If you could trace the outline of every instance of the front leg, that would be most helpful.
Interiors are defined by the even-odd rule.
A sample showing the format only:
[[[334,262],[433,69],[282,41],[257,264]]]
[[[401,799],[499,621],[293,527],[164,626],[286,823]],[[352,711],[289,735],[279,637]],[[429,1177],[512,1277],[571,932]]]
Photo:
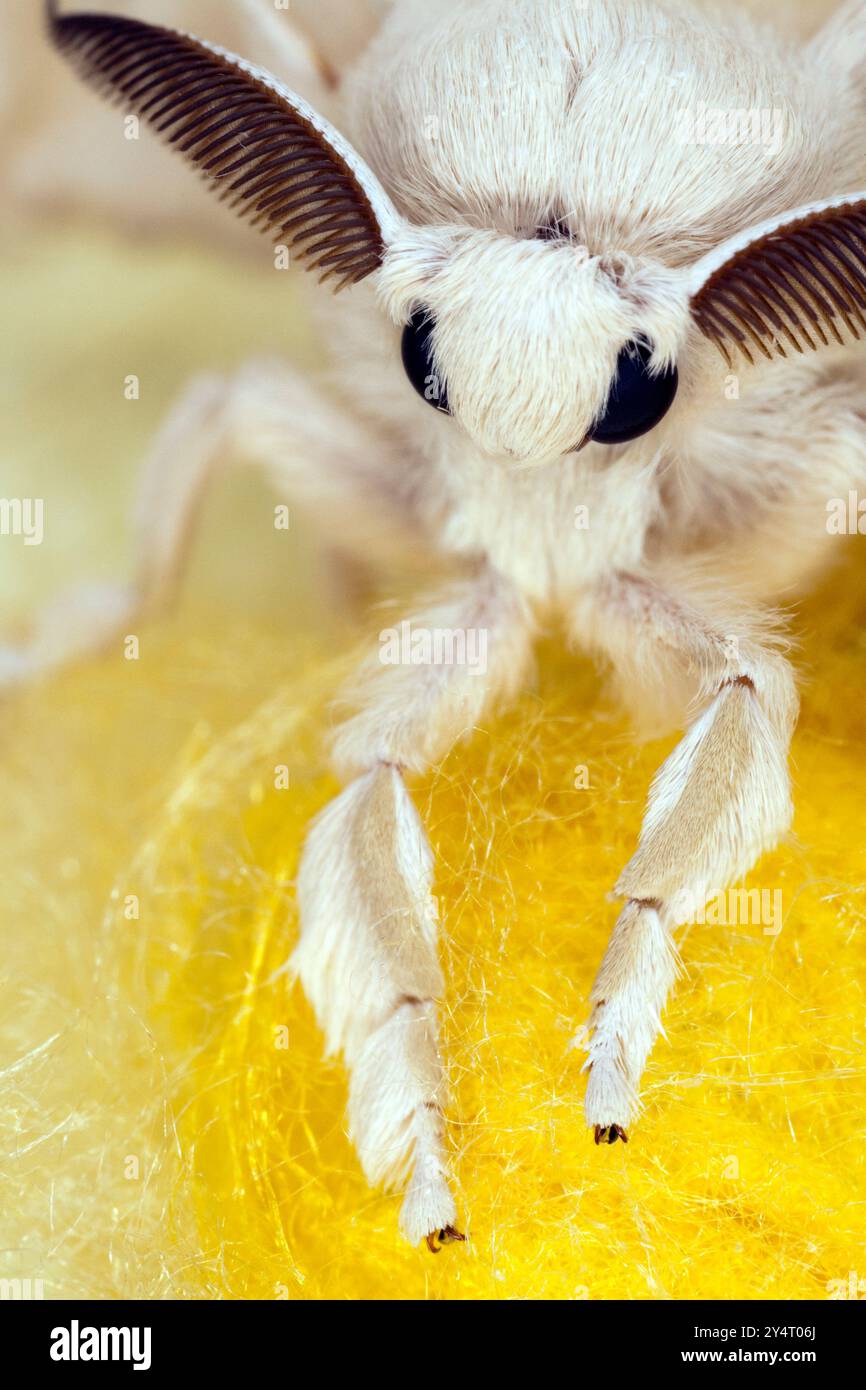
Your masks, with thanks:
[[[585,1114],[598,1143],[625,1139],[639,1108],[639,1080],[661,1025],[661,1013],[678,969],[672,930],[743,874],[789,827],[792,811],[786,758],[798,707],[791,667],[778,654],[750,637],[743,616],[710,619],[645,580],[622,574],[600,585],[583,601],[575,616],[578,633],[638,681],[641,673],[670,671],[671,677],[687,674],[695,683],[701,712],[654,780],[637,850],[615,887],[625,903],[593,987]]]
[[[436,1005],[444,988],[436,952],[437,915],[432,888],[432,856],[421,824],[404,782],[403,771],[421,772],[443,756],[495,702],[511,694],[525,675],[530,656],[531,624],[523,602],[503,579],[487,571],[455,589],[444,604],[411,622],[413,634],[452,634],[450,652],[472,651],[475,661],[385,665],[377,658],[369,663],[356,696],[362,707],[336,734],[335,759],[339,772],[355,779],[320,815],[309,832],[297,878],[302,934],[292,961],[326,1036],[328,1053],[342,1051],[349,1070],[349,1131],[370,1184],[406,1189],[399,1226],[411,1243],[459,1238],[444,1149],[444,1073],[438,1050]]]
[[[392,481],[398,470],[404,479],[413,466],[371,428],[358,421],[337,399],[290,365],[268,360],[249,363],[230,377],[201,376],[190,384],[168,415],[148,451],[137,482],[135,582],[127,587],[78,585],[62,593],[34,615],[28,641],[19,646],[0,645],[0,689],[106,650],[136,625],[172,605],[185,570],[208,490],[229,467],[263,469],[271,478],[277,500],[310,519],[330,545],[332,558],[361,563],[370,559],[412,571],[431,556],[417,521]]]

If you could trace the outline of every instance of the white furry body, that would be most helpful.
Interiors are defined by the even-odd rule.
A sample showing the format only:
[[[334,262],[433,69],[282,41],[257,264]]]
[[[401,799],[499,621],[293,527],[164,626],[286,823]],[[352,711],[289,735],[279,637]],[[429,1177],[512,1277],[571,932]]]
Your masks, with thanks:
[[[496,256],[440,271],[447,284],[425,286],[425,303],[472,297],[479,325],[466,349],[469,373],[486,388],[482,409],[500,422],[509,413],[489,390],[498,375],[520,411],[514,432],[529,460],[515,467],[508,452],[481,449],[454,423],[430,411],[407,390],[392,332],[375,328],[374,286],[322,304],[329,341],[338,346],[336,379],[356,408],[398,434],[401,463],[417,488],[413,517],[433,546],[470,559],[482,554],[534,602],[567,607],[569,596],[606,573],[701,551],[722,587],[731,568],[764,602],[785,595],[829,552],[825,500],[863,472],[862,399],[866,358],[853,351],[739,373],[739,398],[726,398],[730,374],[713,347],[692,328],[678,356],[684,381],[672,412],[648,437],[618,451],[592,444],[582,454],[546,452],[547,421],[535,422],[539,402],[572,403],[587,375],[610,376],[607,324],[579,323],[579,304],[549,303],[542,290],[520,301],[520,278],[527,260],[542,261],[553,248],[527,239],[554,214],[564,219],[583,255],[624,261],[642,294],[645,282],[673,300],[664,273],[704,255],[737,231],[806,203],[866,185],[866,117],[856,85],[840,96],[840,63],[816,62],[734,13],[695,27],[701,8],[683,4],[567,3],[556,0],[448,0],[437,6],[403,0],[345,85],[349,137],[376,170],[401,211],[423,224],[448,224],[473,247],[497,228]],[[790,132],[781,149],[682,146],[673,137],[678,113],[699,106],[783,110]],[[519,371],[502,369],[503,336],[519,345]],[[484,435],[487,422],[472,400],[471,422]],[[586,530],[574,525],[578,507],[589,510]],[[412,286],[397,297],[401,310],[418,289]],[[530,61],[545,75],[536,85],[526,67]],[[538,351],[525,354],[527,335]]]
[[[350,1070],[350,1125],[369,1180],[408,1184],[401,1225],[413,1242],[455,1223],[443,1141],[444,1072],[438,1054],[435,1007],[441,993],[429,849],[401,775],[434,765],[495,703],[514,694],[528,675],[536,627],[555,615],[568,639],[608,661],[638,718],[692,725],[654,782],[638,848],[616,887],[625,903],[593,991],[586,1116],[597,1135],[622,1136],[638,1110],[638,1084],[677,965],[672,932],[683,912],[742,875],[789,826],[791,809],[786,757],[797,705],[792,671],[777,648],[770,605],[792,598],[830,556],[825,504],[866,479],[863,349],[846,348],[731,372],[691,319],[688,297],[721,243],[794,208],[866,187],[866,108],[855,70],[866,43],[866,5],[849,4],[810,46],[797,46],[737,15],[670,0],[393,0],[377,35],[344,81],[332,115],[381,187],[393,228],[380,270],[342,297],[317,304],[336,363],[329,395],[280,367],[244,372],[232,383],[200,383],[169,423],[147,466],[141,513],[143,563],[136,603],[155,601],[172,579],[202,481],[230,451],[265,465],[347,551],[396,558],[421,551],[453,580],[414,621],[428,627],[483,628],[490,642],[485,676],[458,666],[383,666],[374,653],[354,693],[357,711],[335,735],[335,763],[350,785],[312,827],[298,878],[303,930],[294,961],[332,1048],[342,1050]],[[643,333],[653,342],[656,364],[678,363],[681,391],[665,420],[632,445],[575,449],[604,405],[621,343]],[[701,106],[782,111],[785,136],[778,145],[702,146],[676,139],[677,113]],[[400,328],[419,304],[430,311],[453,416],[434,411],[410,389],[399,360]],[[45,666],[81,644],[66,616],[67,647],[35,648]]]

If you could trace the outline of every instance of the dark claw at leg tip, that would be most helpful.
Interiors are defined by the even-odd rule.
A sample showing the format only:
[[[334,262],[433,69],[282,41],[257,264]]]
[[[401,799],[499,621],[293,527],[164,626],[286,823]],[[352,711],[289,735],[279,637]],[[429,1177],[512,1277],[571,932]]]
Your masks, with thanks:
[[[458,1231],[452,1225],[438,1231],[427,1234],[426,1241],[428,1248],[433,1254],[437,1254],[444,1245],[456,1242],[465,1242],[466,1236]],[[436,1244],[437,1235],[440,1245]]]
[[[596,1125],[594,1129],[594,1138],[596,1146],[603,1143],[614,1144],[619,1138],[624,1143],[628,1143],[628,1136],[625,1130],[619,1125],[604,1126],[600,1125]]]

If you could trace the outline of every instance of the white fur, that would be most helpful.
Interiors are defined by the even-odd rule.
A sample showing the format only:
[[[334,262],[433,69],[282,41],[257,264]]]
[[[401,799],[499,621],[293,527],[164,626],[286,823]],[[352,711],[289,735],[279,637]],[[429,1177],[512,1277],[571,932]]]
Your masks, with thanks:
[[[364,664],[343,697],[359,708],[357,713],[340,725],[333,739],[333,761],[341,777],[351,776],[377,762],[391,763],[411,772],[423,772],[446,754],[460,738],[471,734],[477,721],[492,704],[508,702],[525,679],[530,659],[531,622],[528,608],[509,584],[489,570],[476,578],[452,588],[443,601],[409,619],[413,631],[482,633],[486,659],[484,671],[466,664],[382,665],[381,648]]]
[[[325,1031],[329,1051],[342,1051],[350,1068],[349,1126],[369,1182],[401,1187],[412,1174],[401,1218],[402,1228],[413,1242],[453,1223],[456,1213],[448,1185],[442,1145],[443,1076],[437,1048],[435,1001],[442,993],[442,979],[435,953],[436,909],[431,894],[432,858],[420,823],[397,770],[378,766],[351,784],[322,814],[309,833],[298,881],[303,933],[292,961]],[[376,875],[383,855],[390,858],[397,884]],[[377,796],[386,798],[387,810],[378,822],[373,808]],[[369,838],[381,835],[386,842],[377,846],[378,864]]]
[[[639,1112],[639,1081],[645,1062],[661,1026],[661,1014],[679,965],[668,927],[655,905],[628,902],[614,928],[605,958],[592,989],[592,1035],[584,1068],[588,1073],[585,1112],[587,1124],[602,1130],[630,1124]]]
[[[441,1141],[443,1092],[433,1002],[442,991],[435,951],[436,919],[430,895],[433,857],[397,766],[419,771],[445,752],[496,701],[511,692],[526,673],[531,629],[512,592],[486,573],[414,622],[429,629],[482,625],[488,637],[486,669],[481,673],[457,665],[384,667],[374,658],[351,694],[364,708],[338,732],[335,756],[343,773],[356,778],[313,825],[304,850],[298,882],[303,934],[293,961],[326,1033],[329,1050],[343,1051],[350,1069],[350,1128],[369,1179],[398,1185],[411,1175],[400,1224],[412,1241],[452,1225],[455,1217]]]

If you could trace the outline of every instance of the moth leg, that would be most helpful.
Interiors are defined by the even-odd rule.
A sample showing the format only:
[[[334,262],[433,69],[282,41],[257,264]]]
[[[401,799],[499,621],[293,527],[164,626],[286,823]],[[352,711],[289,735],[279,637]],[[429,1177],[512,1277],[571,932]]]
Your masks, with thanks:
[[[636,853],[623,871],[614,891],[625,903],[593,986],[585,1115],[599,1142],[623,1138],[638,1111],[638,1087],[644,1065],[661,1027],[661,1013],[679,967],[672,931],[738,878],[788,829],[792,814],[787,755],[798,707],[792,668],[775,650],[717,618],[711,619],[645,580],[622,574],[601,586],[583,606],[583,635],[634,675],[670,663],[693,678],[700,712],[654,779]],[[739,617],[748,634],[748,618]]]
[[[105,650],[136,624],[171,606],[187,563],[208,487],[229,466],[257,466],[269,473],[277,499],[321,531],[335,561],[363,563],[372,554],[383,564],[416,568],[425,556],[425,545],[387,484],[389,461],[386,443],[301,373],[282,363],[253,361],[230,378],[204,374],[189,385],[158,431],[140,471],[134,515],[136,565],[134,582],[127,587],[85,584],[72,587],[35,614],[28,641],[20,647],[0,647],[0,685],[31,677]]]
[[[149,606],[162,606],[171,599],[187,561],[193,532],[207,485],[226,467],[257,467],[267,474],[277,502],[286,504],[299,520],[319,533],[332,554],[355,564],[367,564],[372,554],[381,565],[415,569],[425,561],[426,547],[413,517],[402,507],[393,487],[394,463],[387,441],[304,373],[278,360],[255,360],[245,365],[232,378],[204,377],[187,392],[167,420],[143,469],[135,513],[139,556],[137,590]],[[404,475],[411,473],[411,460],[400,459]]]
[[[377,659],[368,664],[353,695],[361,708],[337,733],[333,752],[338,771],[353,780],[313,823],[304,848],[297,880],[302,933],[292,961],[327,1039],[327,1053],[342,1052],[349,1072],[348,1127],[368,1182],[405,1192],[400,1219],[401,1231],[413,1245],[427,1238],[430,1249],[459,1237],[444,1145],[445,1078],[438,1046],[437,1004],[444,990],[437,954],[437,908],[431,895],[433,863],[427,838],[404,781],[404,773],[421,772],[443,757],[495,702],[513,693],[530,659],[531,625],[523,604],[505,583],[488,572],[454,591],[441,606],[412,621],[412,631],[482,633],[486,660],[474,668],[466,664],[384,665]]]
[[[188,549],[192,524],[204,486],[214,469],[224,437],[220,406],[224,393],[223,383],[215,376],[202,376],[191,383],[160,429],[141,468],[135,520],[138,577],[131,585],[95,585],[85,582],[71,586],[37,611],[30,622],[27,642],[18,648],[5,647],[0,653],[0,680],[33,677],[102,651],[165,600],[176,582]]]

